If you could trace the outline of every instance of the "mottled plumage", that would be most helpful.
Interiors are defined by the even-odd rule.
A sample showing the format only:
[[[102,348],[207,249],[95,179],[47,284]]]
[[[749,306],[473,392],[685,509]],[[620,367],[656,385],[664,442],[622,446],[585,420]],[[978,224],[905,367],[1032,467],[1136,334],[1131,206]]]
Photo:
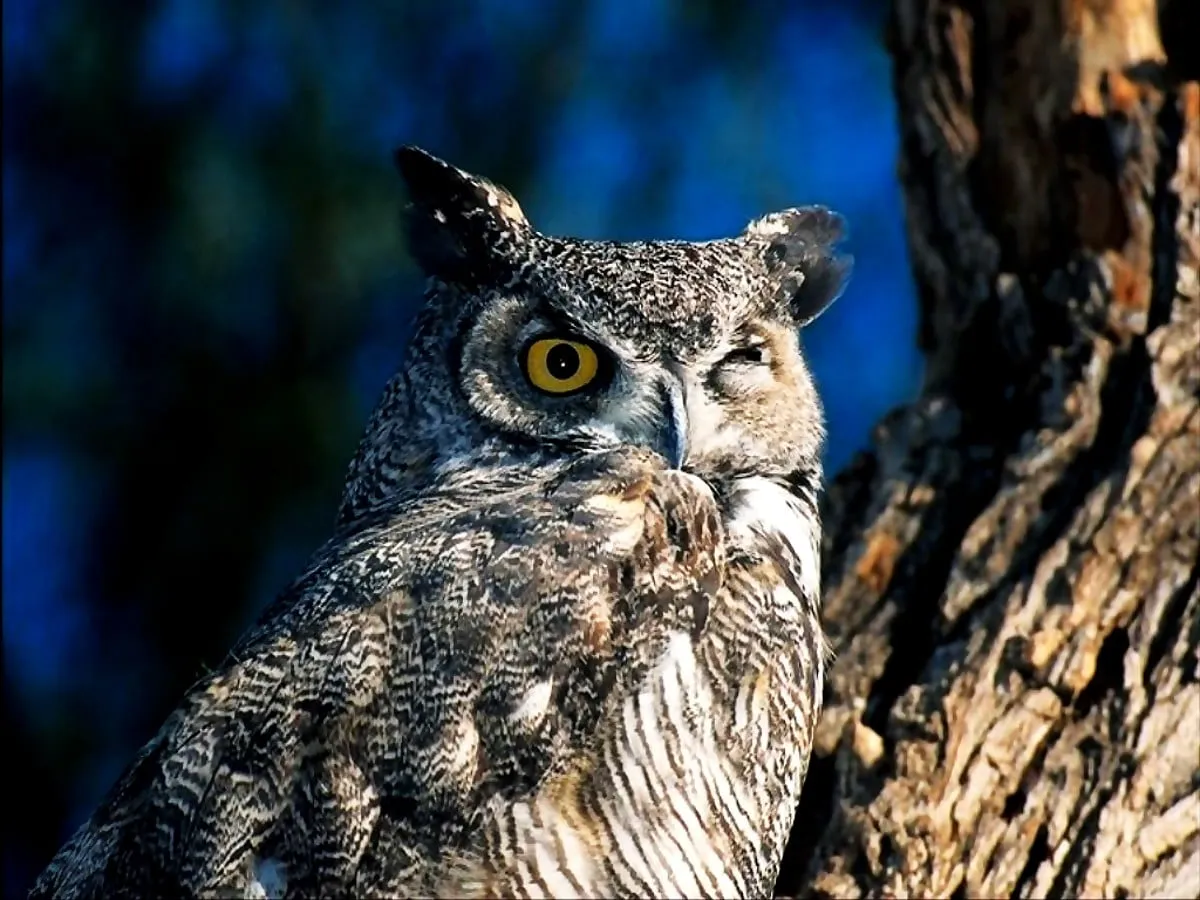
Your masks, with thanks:
[[[535,233],[508,192],[409,147],[396,155],[412,199],[407,216],[410,246],[430,278],[428,296],[404,369],[389,385],[351,466],[334,536],[216,672],[202,679],[42,876],[33,895],[65,897],[218,894],[233,896],[764,896],[771,892],[806,769],[821,693],[825,650],[818,609],[820,407],[799,350],[797,331],[837,297],[849,266],[835,251],[841,220],[822,209],[793,209],[759,219],[737,238],[708,242],[605,243],[555,238]]]

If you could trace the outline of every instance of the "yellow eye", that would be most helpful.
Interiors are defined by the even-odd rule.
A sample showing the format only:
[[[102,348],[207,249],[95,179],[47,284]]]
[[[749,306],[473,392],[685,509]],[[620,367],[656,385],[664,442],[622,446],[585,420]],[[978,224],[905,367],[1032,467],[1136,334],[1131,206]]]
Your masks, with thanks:
[[[600,361],[596,351],[589,344],[560,338],[542,338],[532,342],[525,351],[524,360],[525,373],[535,388],[550,394],[563,395],[573,393],[586,387],[596,379],[600,368]]]

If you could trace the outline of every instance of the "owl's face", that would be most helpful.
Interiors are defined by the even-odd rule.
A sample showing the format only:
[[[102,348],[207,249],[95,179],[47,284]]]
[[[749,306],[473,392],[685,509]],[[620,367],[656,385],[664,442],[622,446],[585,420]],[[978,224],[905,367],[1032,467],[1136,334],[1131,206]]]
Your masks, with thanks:
[[[396,154],[413,199],[408,218],[411,247],[431,279],[430,297],[409,360],[416,418],[442,432],[446,447],[497,437],[558,452],[636,444],[659,452],[670,465],[710,477],[748,473],[785,475],[816,465],[823,433],[820,405],[801,354],[798,331],[838,297],[848,269],[848,259],[835,254],[841,219],[822,209],[789,210],[756,221],[738,238],[702,243],[668,242],[624,243],[579,241],[535,233],[508,192],[412,148]]]

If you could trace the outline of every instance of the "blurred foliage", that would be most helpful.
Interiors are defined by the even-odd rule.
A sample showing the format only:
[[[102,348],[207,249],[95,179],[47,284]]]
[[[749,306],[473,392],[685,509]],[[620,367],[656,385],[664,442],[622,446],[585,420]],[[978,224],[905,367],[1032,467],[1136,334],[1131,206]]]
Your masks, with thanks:
[[[829,414],[831,467],[864,443],[873,420],[913,391],[919,374],[899,194],[893,175],[896,139],[879,1],[802,4],[628,0],[325,4],[295,2],[10,0],[4,3],[4,637],[6,732],[39,799],[10,817],[5,848],[5,890],[19,893],[93,806],[195,678],[219,662],[232,641],[329,532],[343,473],[370,408],[401,355],[420,286],[403,253],[396,216],[402,193],[389,165],[392,146],[411,141],[510,187],[542,230],[589,237],[704,238],[734,233],[756,214],[800,203],[826,202],[849,216],[858,270],[848,295],[805,335]]]

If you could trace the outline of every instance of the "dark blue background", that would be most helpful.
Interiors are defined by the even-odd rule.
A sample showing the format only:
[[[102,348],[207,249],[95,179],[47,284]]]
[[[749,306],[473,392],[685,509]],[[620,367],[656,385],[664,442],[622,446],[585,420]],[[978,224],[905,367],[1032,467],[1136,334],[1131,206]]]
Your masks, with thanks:
[[[915,310],[895,168],[897,136],[880,2],[763,3],[627,0],[336,4],[183,0],[120,3],[8,0],[4,4],[4,382],[3,585],[6,739],[19,757],[9,767],[40,800],[7,808],[5,888],[19,892],[86,815],[195,678],[217,663],[237,635],[329,532],[341,479],[369,409],[400,358],[420,284],[403,252],[396,220],[402,189],[389,164],[392,146],[411,141],[512,188],[533,223],[544,231],[608,238],[708,238],[736,233],[755,215],[792,205],[823,201],[848,215],[857,274],[845,297],[807,332],[807,349],[829,413],[831,470],[865,444],[873,421],[916,389]]]

